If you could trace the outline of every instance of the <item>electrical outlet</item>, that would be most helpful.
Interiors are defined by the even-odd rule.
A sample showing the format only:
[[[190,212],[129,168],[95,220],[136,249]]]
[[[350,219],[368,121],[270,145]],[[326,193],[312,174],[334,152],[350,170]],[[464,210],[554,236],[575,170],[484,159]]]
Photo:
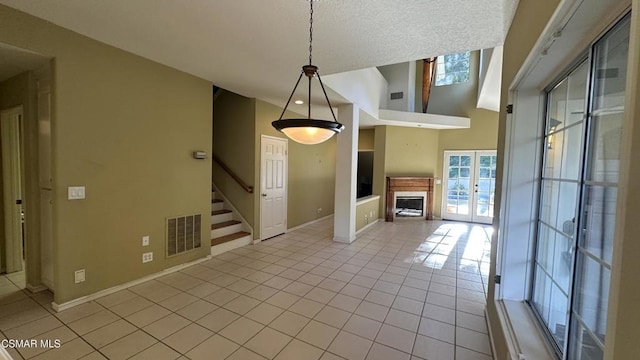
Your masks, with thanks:
[[[373,218],[374,212],[372,211],[370,211],[369,217],[372,218]]]
[[[145,263],[153,261],[153,252],[142,253],[142,263]]]
[[[142,239],[142,246],[148,246],[150,241],[150,237],[148,236],[143,236]]]
[[[70,200],[85,199],[85,187],[83,186],[70,186],[72,187],[68,187],[68,199]]]
[[[322,208],[318,208],[317,210],[317,214],[320,214],[322,212]]]
[[[85,281],[85,269],[81,269],[76,271],[75,271],[74,275],[75,283],[80,283]]]

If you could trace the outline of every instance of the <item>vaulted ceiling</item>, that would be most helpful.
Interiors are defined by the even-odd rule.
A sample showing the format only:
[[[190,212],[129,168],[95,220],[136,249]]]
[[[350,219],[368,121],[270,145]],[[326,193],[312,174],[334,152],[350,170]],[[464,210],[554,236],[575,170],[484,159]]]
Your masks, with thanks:
[[[208,80],[221,87],[249,97],[286,100],[302,65],[308,62],[308,40],[309,2],[304,0],[0,0],[4,4],[44,19],[92,38]],[[317,0],[314,4],[314,64],[319,66],[321,74],[329,74],[408,61],[465,50],[491,48],[502,44],[511,21],[517,0]]]

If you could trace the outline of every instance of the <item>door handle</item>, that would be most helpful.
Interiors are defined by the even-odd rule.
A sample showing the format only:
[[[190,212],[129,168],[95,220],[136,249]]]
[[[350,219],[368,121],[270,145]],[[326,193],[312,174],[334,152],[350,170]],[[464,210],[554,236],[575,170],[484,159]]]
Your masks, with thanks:
[[[266,193],[262,193],[261,195],[262,197],[266,197],[268,195]]]

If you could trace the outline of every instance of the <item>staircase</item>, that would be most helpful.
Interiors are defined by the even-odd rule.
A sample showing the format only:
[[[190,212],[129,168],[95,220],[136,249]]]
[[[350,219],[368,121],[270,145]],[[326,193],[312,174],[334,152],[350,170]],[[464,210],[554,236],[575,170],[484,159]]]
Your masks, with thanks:
[[[253,240],[252,231],[250,227],[244,222],[238,212],[229,204],[224,200],[224,196],[214,189],[212,190],[211,211],[211,255],[217,255],[234,249],[243,246],[251,244]]]

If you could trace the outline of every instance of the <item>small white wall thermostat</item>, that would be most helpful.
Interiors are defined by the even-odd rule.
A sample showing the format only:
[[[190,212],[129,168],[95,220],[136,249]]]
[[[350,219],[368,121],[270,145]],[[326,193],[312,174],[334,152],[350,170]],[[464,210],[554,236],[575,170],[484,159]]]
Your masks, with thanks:
[[[193,158],[196,159],[206,159],[207,157],[207,153],[204,151],[194,151],[193,154]]]

